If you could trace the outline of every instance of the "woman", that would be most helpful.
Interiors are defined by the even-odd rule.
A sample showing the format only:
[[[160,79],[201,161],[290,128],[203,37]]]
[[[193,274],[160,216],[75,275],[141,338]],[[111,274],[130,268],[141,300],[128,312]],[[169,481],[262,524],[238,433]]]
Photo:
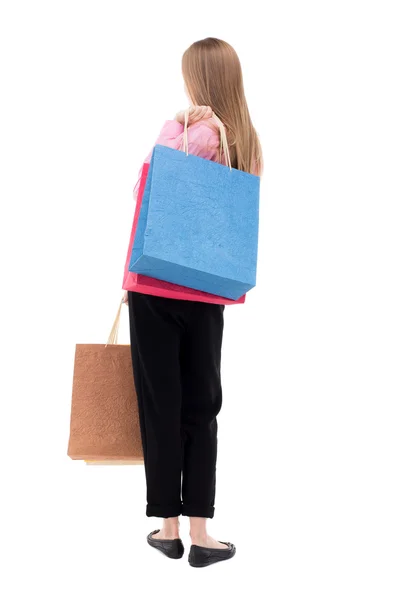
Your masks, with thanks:
[[[191,549],[188,562],[193,566],[204,566],[230,558],[235,554],[235,545],[212,539],[207,532],[207,520],[214,516],[217,446],[217,416],[221,408],[222,396],[220,373],[224,304],[218,304],[151,295],[130,291],[125,293],[125,300],[129,306],[132,359],[142,435],[147,489],[147,515],[164,518],[162,528],[148,535],[148,543],[172,558],[180,558],[184,551],[179,535],[179,514],[190,518]],[[262,156],[258,138],[251,121],[244,93],[240,62],[234,49],[227,43],[214,38],[207,38],[191,45],[183,55],[182,69],[186,93],[191,106],[189,113],[188,152],[213,161],[221,162],[219,130],[211,113],[216,114],[225,126],[228,140],[232,167],[258,175],[262,172]],[[185,112],[176,114],[175,120],[166,122],[156,143],[181,150]],[[151,152],[145,161],[150,162]]]

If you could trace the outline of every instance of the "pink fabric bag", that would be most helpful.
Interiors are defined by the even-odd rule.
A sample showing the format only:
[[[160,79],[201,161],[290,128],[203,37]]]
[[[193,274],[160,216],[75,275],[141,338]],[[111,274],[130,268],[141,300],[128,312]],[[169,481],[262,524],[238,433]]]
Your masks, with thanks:
[[[237,300],[232,300],[178,285],[162,281],[143,275],[139,275],[128,270],[131,255],[140,212],[141,205],[149,168],[149,164],[145,162],[142,168],[133,223],[126,260],[124,274],[122,289],[151,295],[184,300],[199,301],[208,303],[229,305],[234,304],[243,304],[245,301],[245,295]]]

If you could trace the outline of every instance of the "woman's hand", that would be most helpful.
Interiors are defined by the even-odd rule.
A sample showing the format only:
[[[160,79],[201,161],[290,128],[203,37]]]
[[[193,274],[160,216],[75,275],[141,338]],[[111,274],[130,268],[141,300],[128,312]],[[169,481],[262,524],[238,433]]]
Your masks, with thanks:
[[[190,106],[189,111],[188,126],[200,120],[210,118],[212,117],[212,111],[211,107],[207,106]],[[184,124],[185,120],[185,111],[181,111],[177,113],[175,118],[179,123]]]
[[[126,290],[124,290],[123,301],[127,306],[128,304],[128,291]]]

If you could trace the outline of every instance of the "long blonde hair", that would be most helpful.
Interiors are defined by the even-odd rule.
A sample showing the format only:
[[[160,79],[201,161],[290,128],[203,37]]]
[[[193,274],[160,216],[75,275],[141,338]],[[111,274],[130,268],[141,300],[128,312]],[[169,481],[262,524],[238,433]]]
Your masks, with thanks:
[[[259,139],[251,120],[244,91],[241,65],[237,54],[231,45],[217,38],[206,38],[192,44],[185,52],[182,59],[182,72],[187,90],[193,103],[199,105],[210,106],[225,126],[229,143],[232,166],[240,170],[258,175],[262,175],[263,167],[262,151]]]

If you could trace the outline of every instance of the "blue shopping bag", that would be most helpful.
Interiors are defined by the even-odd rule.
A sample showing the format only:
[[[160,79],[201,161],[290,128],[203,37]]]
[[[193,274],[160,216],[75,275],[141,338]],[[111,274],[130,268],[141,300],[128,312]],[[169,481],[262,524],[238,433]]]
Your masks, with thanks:
[[[236,300],[256,285],[259,211],[259,197],[260,177],[168,147],[156,145],[153,150],[134,243],[129,265],[129,271],[231,299]]]

